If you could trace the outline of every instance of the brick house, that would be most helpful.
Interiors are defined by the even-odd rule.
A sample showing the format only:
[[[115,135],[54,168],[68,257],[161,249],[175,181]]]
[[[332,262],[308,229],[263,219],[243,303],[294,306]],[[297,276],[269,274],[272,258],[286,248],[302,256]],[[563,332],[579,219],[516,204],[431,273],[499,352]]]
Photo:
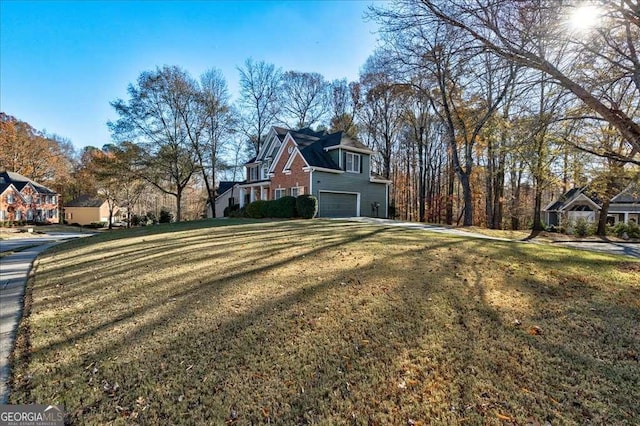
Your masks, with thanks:
[[[240,185],[239,201],[241,206],[253,201],[277,199],[283,196],[296,196],[304,194],[312,194],[318,198],[319,206],[318,217],[338,217],[361,216],[388,217],[389,188],[390,182],[374,175],[371,171],[371,156],[374,152],[363,144],[348,137],[342,131],[330,134],[323,132],[315,132],[309,129],[292,130],[274,126],[267,136],[264,143],[257,156],[246,163],[246,181]]]
[[[30,223],[59,223],[59,197],[56,192],[21,175],[14,172],[4,171],[0,173],[0,221],[22,221]]]

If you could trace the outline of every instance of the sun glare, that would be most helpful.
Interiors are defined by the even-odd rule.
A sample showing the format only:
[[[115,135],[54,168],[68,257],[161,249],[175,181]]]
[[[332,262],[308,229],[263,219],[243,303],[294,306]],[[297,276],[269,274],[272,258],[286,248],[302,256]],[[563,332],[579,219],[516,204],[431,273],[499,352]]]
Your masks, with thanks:
[[[595,5],[584,4],[575,8],[571,13],[569,20],[569,25],[573,30],[583,32],[588,31],[597,25],[601,19],[602,11]]]

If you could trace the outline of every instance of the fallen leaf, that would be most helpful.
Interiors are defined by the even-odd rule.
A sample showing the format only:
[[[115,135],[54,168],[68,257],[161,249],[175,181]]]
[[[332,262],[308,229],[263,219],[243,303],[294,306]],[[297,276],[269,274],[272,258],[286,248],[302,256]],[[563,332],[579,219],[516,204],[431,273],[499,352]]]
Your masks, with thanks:
[[[512,421],[513,419],[509,416],[504,415],[499,413],[496,414],[496,415],[498,419],[505,421]]]
[[[542,333],[542,329],[538,326],[531,326],[528,331],[529,334],[532,335],[541,335]]]

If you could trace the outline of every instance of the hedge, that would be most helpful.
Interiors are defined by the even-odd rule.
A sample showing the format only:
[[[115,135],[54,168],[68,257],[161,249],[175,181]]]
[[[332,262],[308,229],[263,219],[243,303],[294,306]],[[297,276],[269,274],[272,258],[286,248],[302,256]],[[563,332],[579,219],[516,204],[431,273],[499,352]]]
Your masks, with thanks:
[[[296,198],[296,209],[299,216],[306,219],[310,219],[316,216],[318,212],[318,200],[316,196],[310,195],[302,195]]]
[[[230,216],[241,217],[245,215],[250,218],[292,218],[296,217],[309,218],[313,218],[317,214],[318,206],[318,201],[316,197],[311,195],[302,195],[298,197],[288,196],[282,197],[276,200],[257,200],[243,207],[244,212],[237,212],[229,211]],[[241,213],[237,215],[233,213]]]

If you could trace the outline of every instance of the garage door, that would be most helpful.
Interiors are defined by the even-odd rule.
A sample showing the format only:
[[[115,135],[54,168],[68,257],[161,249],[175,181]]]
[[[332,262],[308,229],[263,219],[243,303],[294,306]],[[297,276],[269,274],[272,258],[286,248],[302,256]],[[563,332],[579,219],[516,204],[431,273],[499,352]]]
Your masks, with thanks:
[[[320,192],[319,201],[319,217],[350,217],[357,216],[357,194],[351,194],[327,192]]]

